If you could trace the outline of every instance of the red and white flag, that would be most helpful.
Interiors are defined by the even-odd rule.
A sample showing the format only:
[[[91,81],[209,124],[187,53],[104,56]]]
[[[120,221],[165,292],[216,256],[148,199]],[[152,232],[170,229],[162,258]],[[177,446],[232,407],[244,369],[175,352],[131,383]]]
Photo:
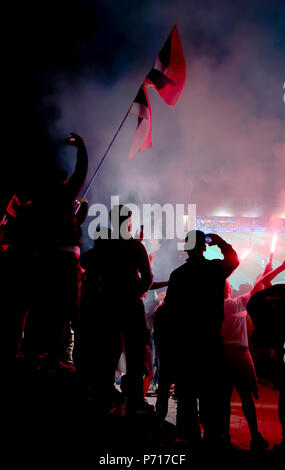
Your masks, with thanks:
[[[146,86],[153,88],[158,92],[161,97],[168,105],[173,106],[176,104],[180,97],[182,90],[184,89],[186,77],[186,66],[181,41],[176,24],[171,32],[171,33],[159,54],[150,72],[147,76],[145,82]]]
[[[135,99],[130,108],[129,113],[136,115],[138,118],[138,122],[135,135],[128,156],[129,160],[133,158],[136,153],[144,149],[153,147],[152,146],[151,115],[151,110],[150,105],[146,91],[145,82],[140,88]]]

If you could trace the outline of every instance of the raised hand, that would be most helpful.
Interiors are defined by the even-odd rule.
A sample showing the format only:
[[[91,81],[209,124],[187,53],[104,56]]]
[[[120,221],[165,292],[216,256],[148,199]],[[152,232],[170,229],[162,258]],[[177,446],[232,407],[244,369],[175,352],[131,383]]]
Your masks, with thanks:
[[[219,235],[212,233],[207,234],[207,235],[210,239],[211,237],[211,242],[208,243],[209,246],[219,245],[219,243],[224,243],[224,240]]]
[[[271,262],[268,262],[265,267],[265,269],[263,275],[267,274],[273,270],[273,267]]]
[[[64,140],[64,144],[74,146],[78,148],[81,146],[85,146],[84,141],[82,137],[74,133],[71,133],[71,136],[67,138]]]

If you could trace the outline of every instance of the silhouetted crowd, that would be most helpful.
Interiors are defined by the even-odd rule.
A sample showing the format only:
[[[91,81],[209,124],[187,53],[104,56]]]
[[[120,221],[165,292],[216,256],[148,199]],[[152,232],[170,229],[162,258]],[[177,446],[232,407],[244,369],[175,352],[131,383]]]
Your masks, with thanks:
[[[34,201],[21,201],[16,193],[8,204],[0,226],[2,307],[5,329],[10,345],[15,344],[17,358],[24,357],[29,369],[44,374],[77,374],[82,382],[84,393],[88,399],[98,404],[98,413],[106,416],[125,400],[127,414],[146,413],[155,414],[161,424],[166,420],[171,387],[174,383],[177,402],[176,440],[190,443],[194,448],[202,443],[214,447],[231,447],[230,431],[231,399],[234,386],[240,396],[243,410],[251,433],[251,449],[262,450],[270,445],[259,432],[253,397],[258,398],[258,385],[248,337],[250,317],[253,331],[251,341],[268,349],[276,357],[280,391],[279,414],[284,436],[278,450],[284,451],[285,441],[285,363],[285,284],[271,286],[270,281],[285,268],[285,263],[273,271],[270,263],[249,292],[233,297],[228,278],[239,265],[239,259],[233,247],[215,233],[205,235],[199,230],[189,232],[185,240],[186,262],[170,274],[169,282],[154,282],[150,258],[141,239],[131,236],[132,212],[125,206],[114,206],[110,211],[110,219],[117,220],[117,224],[96,240],[93,248],[81,255],[82,224],[87,216],[88,204],[86,199],[77,199],[86,179],[88,164],[86,147],[80,135],[72,134],[64,143],[77,147],[77,163],[73,174],[67,181],[67,174],[61,169],[48,176],[48,187],[43,186]],[[156,307],[145,315],[144,296],[151,289],[160,289],[167,285],[167,292],[158,299]],[[207,244],[219,246],[224,259],[207,260],[204,256]],[[156,410],[144,399],[151,384],[158,384]],[[116,383],[119,376],[121,384],[121,393]]]

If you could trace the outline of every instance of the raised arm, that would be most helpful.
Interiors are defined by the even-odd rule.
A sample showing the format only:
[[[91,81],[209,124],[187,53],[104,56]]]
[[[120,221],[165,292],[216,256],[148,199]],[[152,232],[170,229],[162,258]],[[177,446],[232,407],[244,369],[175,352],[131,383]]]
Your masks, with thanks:
[[[283,263],[278,267],[270,272],[266,274],[262,277],[256,282],[252,291],[251,292],[252,296],[255,292],[262,290],[264,285],[267,285],[267,283],[271,282],[275,277],[283,271],[285,270],[285,261],[283,261]],[[266,273],[266,268],[265,271]]]
[[[83,199],[79,199],[80,206],[79,209],[76,214],[77,220],[78,225],[82,225],[85,220],[87,216],[88,212],[88,202],[86,198],[81,198]]]
[[[152,286],[151,284],[150,290],[154,290],[159,289],[165,287],[167,287],[169,283],[169,281],[153,281]]]
[[[69,192],[69,196],[73,201],[77,197],[81,190],[84,184],[86,178],[88,167],[88,157],[86,148],[84,143],[83,138],[76,134],[71,133],[71,137],[67,138],[64,142],[68,145],[75,146],[77,149],[77,160],[75,170],[72,176],[71,176],[66,184],[65,190]]]
[[[229,244],[218,235],[216,234],[207,234],[211,239],[209,246],[217,245],[220,249],[224,257],[224,260],[221,260],[220,264],[221,264],[223,270],[226,278],[239,266],[239,261],[238,256],[236,252],[232,247],[230,244]]]

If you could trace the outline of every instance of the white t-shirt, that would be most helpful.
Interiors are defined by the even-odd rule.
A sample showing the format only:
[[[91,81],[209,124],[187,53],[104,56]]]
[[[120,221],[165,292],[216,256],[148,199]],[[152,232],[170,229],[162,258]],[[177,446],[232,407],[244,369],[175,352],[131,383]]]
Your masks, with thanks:
[[[227,345],[227,344],[239,346],[248,347],[247,321],[246,318],[247,315],[246,306],[251,296],[250,292],[235,298],[231,298],[225,299],[224,304],[224,319],[221,332],[223,343]]]

